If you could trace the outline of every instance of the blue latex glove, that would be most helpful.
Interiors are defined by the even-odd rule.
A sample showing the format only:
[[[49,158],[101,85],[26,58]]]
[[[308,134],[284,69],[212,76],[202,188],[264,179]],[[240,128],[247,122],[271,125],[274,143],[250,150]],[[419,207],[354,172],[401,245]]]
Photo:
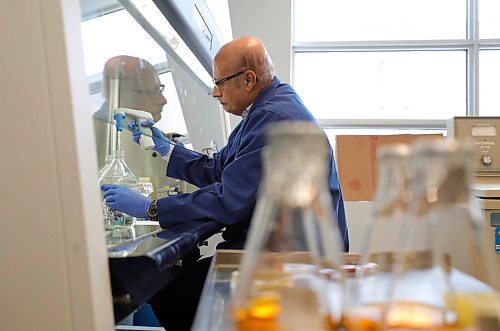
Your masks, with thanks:
[[[166,155],[170,148],[171,140],[164,136],[160,130],[153,126],[155,123],[150,119],[141,122],[141,126],[146,127],[150,127],[152,131],[153,135],[153,141],[155,145],[154,150],[161,154],[162,156]],[[127,127],[132,132],[133,140],[138,144],[140,144],[139,141],[142,134],[136,121],[132,121]]]
[[[111,184],[106,184],[101,187],[102,191],[103,191],[107,206],[125,213],[131,216],[142,218],[147,218],[147,211],[152,202],[151,200],[140,193],[128,187]]]

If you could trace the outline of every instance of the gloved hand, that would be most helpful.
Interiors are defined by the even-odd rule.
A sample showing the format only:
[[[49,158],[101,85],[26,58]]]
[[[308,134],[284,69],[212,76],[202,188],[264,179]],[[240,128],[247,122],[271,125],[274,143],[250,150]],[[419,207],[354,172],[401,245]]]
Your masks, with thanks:
[[[140,193],[128,187],[111,184],[106,184],[101,187],[102,191],[103,191],[107,206],[125,213],[131,216],[143,218],[147,218],[147,211],[152,202],[151,200]]]
[[[166,155],[170,148],[171,140],[164,136],[160,130],[153,126],[155,123],[150,119],[141,122],[140,125],[144,127],[150,127],[152,131],[153,135],[153,141],[155,145],[154,150],[161,154],[162,156]],[[132,132],[133,140],[138,144],[140,144],[139,140],[140,140],[142,133],[139,128],[139,124],[136,121],[132,121],[127,127]]]

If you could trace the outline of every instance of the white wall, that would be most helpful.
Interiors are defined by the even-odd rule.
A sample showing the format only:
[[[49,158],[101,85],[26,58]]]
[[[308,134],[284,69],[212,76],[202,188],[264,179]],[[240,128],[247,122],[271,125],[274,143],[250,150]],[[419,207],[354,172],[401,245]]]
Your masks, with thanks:
[[[254,35],[261,39],[266,46],[273,60],[278,77],[285,82],[291,82],[291,52],[292,48],[291,21],[292,9],[291,0],[255,0],[251,1],[243,0],[228,0],[232,28],[234,38],[247,35]],[[370,202],[345,202],[346,210],[350,234],[351,248],[351,252],[355,252],[359,250],[367,219],[369,214]],[[234,128],[238,119],[231,117],[231,127]]]
[[[290,82],[291,78],[291,32],[289,27],[291,26],[291,0],[257,0],[253,1],[241,0],[228,0],[232,31],[233,37],[236,38],[248,35],[256,36],[262,40],[272,58],[275,68],[277,76],[284,82]],[[229,114],[229,129],[233,130],[242,118]]]
[[[273,60],[276,72],[281,81],[290,83],[291,77],[291,0],[254,0],[250,1],[246,0],[228,0],[233,36],[235,38],[247,35],[254,35],[261,39],[265,45]]]
[[[0,55],[0,108],[4,116],[0,124],[0,147],[1,159],[0,182],[2,238],[0,242],[0,330],[83,330],[112,330],[114,326],[106,249],[100,212],[96,169],[97,165],[93,130],[87,108],[90,103],[84,70],[79,27],[80,17],[79,0],[32,0],[28,1],[0,1],[0,39],[2,43]]]

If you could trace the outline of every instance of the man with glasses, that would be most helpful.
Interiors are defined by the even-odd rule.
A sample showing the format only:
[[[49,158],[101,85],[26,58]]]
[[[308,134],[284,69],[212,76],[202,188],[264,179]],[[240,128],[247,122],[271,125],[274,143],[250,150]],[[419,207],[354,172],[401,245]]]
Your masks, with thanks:
[[[110,58],[105,64],[103,71],[102,89],[105,101],[99,110],[93,115],[97,147],[99,168],[105,166],[105,158],[108,152],[106,141],[110,139],[107,127],[114,127],[113,114],[109,117],[110,107],[110,103],[120,107],[141,110],[151,113],[155,122],[161,121],[163,108],[168,103],[163,93],[164,87],[155,68],[147,60],[131,56],[121,55]],[[135,145],[131,138],[131,133],[127,130],[123,130],[121,134],[121,147],[124,151],[126,163],[136,177],[149,177],[153,185],[156,195],[158,188],[168,185],[180,185],[179,181],[165,177],[166,165],[156,151],[145,151]]]
[[[223,46],[216,55],[213,63],[214,81],[212,96],[217,98],[225,111],[237,116],[241,116],[242,120],[230,135],[227,145],[211,158],[172,144],[153,126],[151,121],[145,121],[140,125],[152,127],[156,149],[168,163],[166,175],[185,180],[200,188],[196,192],[152,201],[124,187],[113,185],[104,185],[103,190],[109,206],[137,217],[148,217],[159,222],[164,229],[180,221],[199,220],[214,220],[226,227],[223,235],[224,241],[217,248],[242,249],[244,244],[257,197],[258,188],[262,178],[262,166],[261,153],[265,146],[265,132],[270,125],[283,121],[316,121],[291,86],[282,82],[276,77],[271,59],[262,42],[254,37],[241,37]],[[211,259],[203,259],[185,269],[184,273],[169,284],[150,301],[156,316],[167,330],[190,330],[209,264]],[[333,155],[331,151],[330,185],[335,213],[338,218],[338,228],[342,237],[345,251],[349,249],[348,232],[345,217],[343,200]],[[136,132],[133,136],[137,143],[141,132]]]

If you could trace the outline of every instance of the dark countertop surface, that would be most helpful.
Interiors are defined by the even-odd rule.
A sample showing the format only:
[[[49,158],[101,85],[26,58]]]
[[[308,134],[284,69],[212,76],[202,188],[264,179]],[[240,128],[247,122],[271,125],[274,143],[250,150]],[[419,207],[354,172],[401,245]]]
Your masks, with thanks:
[[[108,256],[114,309],[115,321],[117,323],[148,301],[171,280],[179,274],[183,265],[195,261],[200,257],[198,245],[206,240],[214,234],[220,231],[222,227],[214,221],[186,221],[167,229],[161,229],[159,225],[151,222],[139,222],[133,228],[116,228],[105,232],[108,249]]]

